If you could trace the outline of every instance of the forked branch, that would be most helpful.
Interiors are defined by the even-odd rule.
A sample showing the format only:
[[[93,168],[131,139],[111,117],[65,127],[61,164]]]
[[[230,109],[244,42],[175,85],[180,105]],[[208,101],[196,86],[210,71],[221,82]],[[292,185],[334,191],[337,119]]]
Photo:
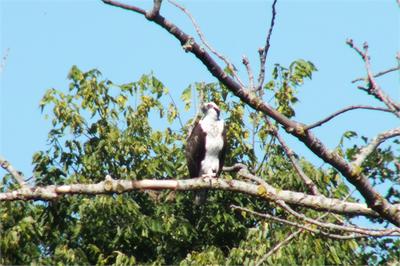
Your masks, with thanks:
[[[400,104],[394,101],[383,91],[375,80],[373,73],[372,74],[370,59],[368,52],[368,44],[365,42],[363,46],[363,51],[355,45],[352,39],[349,39],[345,42],[358,53],[361,57],[365,64],[367,75],[368,84],[367,88],[362,88],[364,87],[359,86],[359,88],[365,90],[368,94],[372,95],[377,99],[386,104],[389,109],[392,110],[395,115],[400,118]]]

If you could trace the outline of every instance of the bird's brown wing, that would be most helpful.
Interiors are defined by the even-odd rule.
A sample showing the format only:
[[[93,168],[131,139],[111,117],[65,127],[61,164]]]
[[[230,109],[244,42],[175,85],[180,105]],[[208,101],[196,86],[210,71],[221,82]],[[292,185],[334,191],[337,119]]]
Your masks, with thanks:
[[[203,131],[199,122],[197,122],[191,133],[191,134],[187,140],[185,151],[187,162],[188,170],[189,168],[190,177],[199,177],[200,173],[201,166],[201,162],[205,157],[205,145],[206,133]]]

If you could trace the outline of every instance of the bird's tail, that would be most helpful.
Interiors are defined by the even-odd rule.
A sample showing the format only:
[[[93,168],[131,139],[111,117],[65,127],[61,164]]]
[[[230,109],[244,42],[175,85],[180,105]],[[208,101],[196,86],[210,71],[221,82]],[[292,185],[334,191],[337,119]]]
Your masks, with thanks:
[[[208,190],[201,190],[195,193],[195,197],[194,204],[199,206],[200,205],[206,204],[205,203],[207,198]]]

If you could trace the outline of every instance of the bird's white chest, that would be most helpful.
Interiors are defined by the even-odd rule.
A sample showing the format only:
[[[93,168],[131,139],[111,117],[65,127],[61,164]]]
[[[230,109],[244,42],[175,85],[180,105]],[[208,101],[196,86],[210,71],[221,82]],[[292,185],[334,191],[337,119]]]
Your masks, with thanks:
[[[224,143],[223,134],[224,126],[224,122],[220,120],[214,121],[210,121],[204,120],[200,121],[202,129],[206,134],[205,146],[206,150],[205,153],[205,157],[201,164],[201,175],[207,175],[217,173],[219,168],[219,154],[223,147]]]

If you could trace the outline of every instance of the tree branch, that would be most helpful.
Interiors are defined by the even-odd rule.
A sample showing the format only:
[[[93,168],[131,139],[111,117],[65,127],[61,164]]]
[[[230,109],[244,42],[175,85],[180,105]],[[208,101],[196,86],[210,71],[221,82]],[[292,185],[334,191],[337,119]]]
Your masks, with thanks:
[[[279,133],[278,132],[277,128],[266,118],[266,122],[267,122],[271,130],[273,135],[276,136],[284,151],[287,156],[291,162],[295,170],[306,186],[311,193],[311,194],[316,195],[321,195],[321,194],[318,190],[317,186],[315,184],[304,172],[297,159],[296,158],[294,153],[286,143]]]
[[[261,48],[258,50],[260,59],[260,69],[257,89],[261,91],[265,78],[265,67],[267,55],[270,47],[270,40],[275,23],[276,14],[276,10],[275,8],[277,1],[278,0],[274,0],[273,4],[272,5],[272,16],[269,29],[264,48]]]
[[[146,12],[146,16],[148,19],[152,19],[159,15],[160,10],[161,6],[162,0],[155,0],[152,2],[154,2],[152,10],[151,10],[148,12]]]
[[[231,205],[231,209],[238,210],[247,212],[256,216],[275,221],[281,223],[289,225],[306,230],[310,232],[324,236],[335,239],[346,240],[367,237],[364,235],[355,234],[347,235],[339,235],[326,232],[318,229],[314,229],[309,226],[308,226],[294,222],[280,218],[271,215],[266,213],[261,213],[253,211],[249,209],[234,205]]]
[[[304,127],[305,130],[307,130],[320,126],[325,123],[329,121],[339,115],[348,111],[356,109],[360,109],[375,110],[386,112],[393,112],[392,110],[385,108],[377,107],[362,105],[356,105],[352,106],[349,106],[342,109],[321,120],[309,125]]]
[[[330,151],[324,144],[309,131],[305,131],[303,124],[291,120],[277,111],[261,99],[250,92],[245,90],[241,85],[223,71],[223,70],[205,50],[200,47],[193,39],[174,24],[160,15],[154,18],[149,20],[157,24],[166,30],[180,41],[181,45],[186,47],[185,51],[192,53],[206,66],[210,73],[214,76],[234,94],[249,106],[254,109],[262,112],[276,121],[284,127],[286,131],[296,137],[320,158],[334,167],[352,184],[353,184],[365,199],[367,204],[373,209],[380,214],[381,217],[396,225],[400,226],[400,210],[391,204],[374,189],[368,180],[361,172],[357,171],[343,158],[334,152]],[[104,0],[108,3],[120,7],[139,13],[137,7],[132,7],[108,0]]]
[[[358,53],[364,61],[368,79],[368,88],[365,89],[369,95],[373,95],[377,99],[386,104],[387,107],[392,110],[395,115],[400,118],[400,104],[395,102],[387,95],[383,91],[380,87],[376,82],[372,73],[370,61],[370,58],[368,54],[368,44],[365,42],[363,46],[363,52],[359,47],[355,46],[352,39],[349,39],[345,42]]]
[[[379,72],[373,75],[374,78],[384,75],[397,70],[400,70],[400,66],[396,66],[398,67],[395,67],[388,69],[384,71]],[[368,81],[368,77],[364,78],[359,78],[355,79],[350,83],[355,83],[359,81]]]
[[[248,56],[243,55],[242,60],[242,62],[245,66],[248,74],[249,84],[248,86],[249,90],[253,91],[254,89],[254,77],[249,60],[247,57]]]
[[[381,133],[376,136],[369,144],[362,148],[352,163],[356,166],[360,166],[371,153],[383,142],[388,139],[396,136],[400,136],[400,126],[399,128],[395,128]]]
[[[23,175],[12,166],[4,157],[0,155],[0,166],[5,170],[10,173],[13,177],[19,184],[22,188],[25,188],[26,186]]]
[[[321,222],[314,219],[308,217],[295,211],[283,201],[277,201],[278,205],[283,208],[292,215],[308,223],[332,230],[338,230],[342,231],[355,233],[364,235],[377,237],[390,236],[400,236],[400,228],[382,229],[371,229],[359,227],[351,226],[346,226],[330,223]]]
[[[135,12],[146,16],[146,11],[143,9],[139,8],[139,7],[126,4],[117,1],[109,0],[102,0],[103,2],[104,3],[113,6],[128,10],[134,11]]]
[[[336,199],[319,196],[309,195],[302,193],[277,189],[265,183],[266,185],[258,185],[251,183],[238,180],[227,180],[219,178],[203,178],[159,180],[152,179],[136,180],[116,180],[107,175],[106,180],[93,184],[79,184],[61,185],[57,186],[53,185],[40,187],[35,187],[28,189],[22,189],[0,193],[0,201],[31,200],[53,200],[66,195],[90,195],[120,193],[135,191],[152,190],[169,190],[186,191],[203,189],[224,190],[238,192],[257,197],[269,201],[281,200],[289,204],[301,206],[321,211],[328,211],[341,214],[354,215],[360,215],[372,217],[378,217],[378,214],[364,204],[348,202]]]

